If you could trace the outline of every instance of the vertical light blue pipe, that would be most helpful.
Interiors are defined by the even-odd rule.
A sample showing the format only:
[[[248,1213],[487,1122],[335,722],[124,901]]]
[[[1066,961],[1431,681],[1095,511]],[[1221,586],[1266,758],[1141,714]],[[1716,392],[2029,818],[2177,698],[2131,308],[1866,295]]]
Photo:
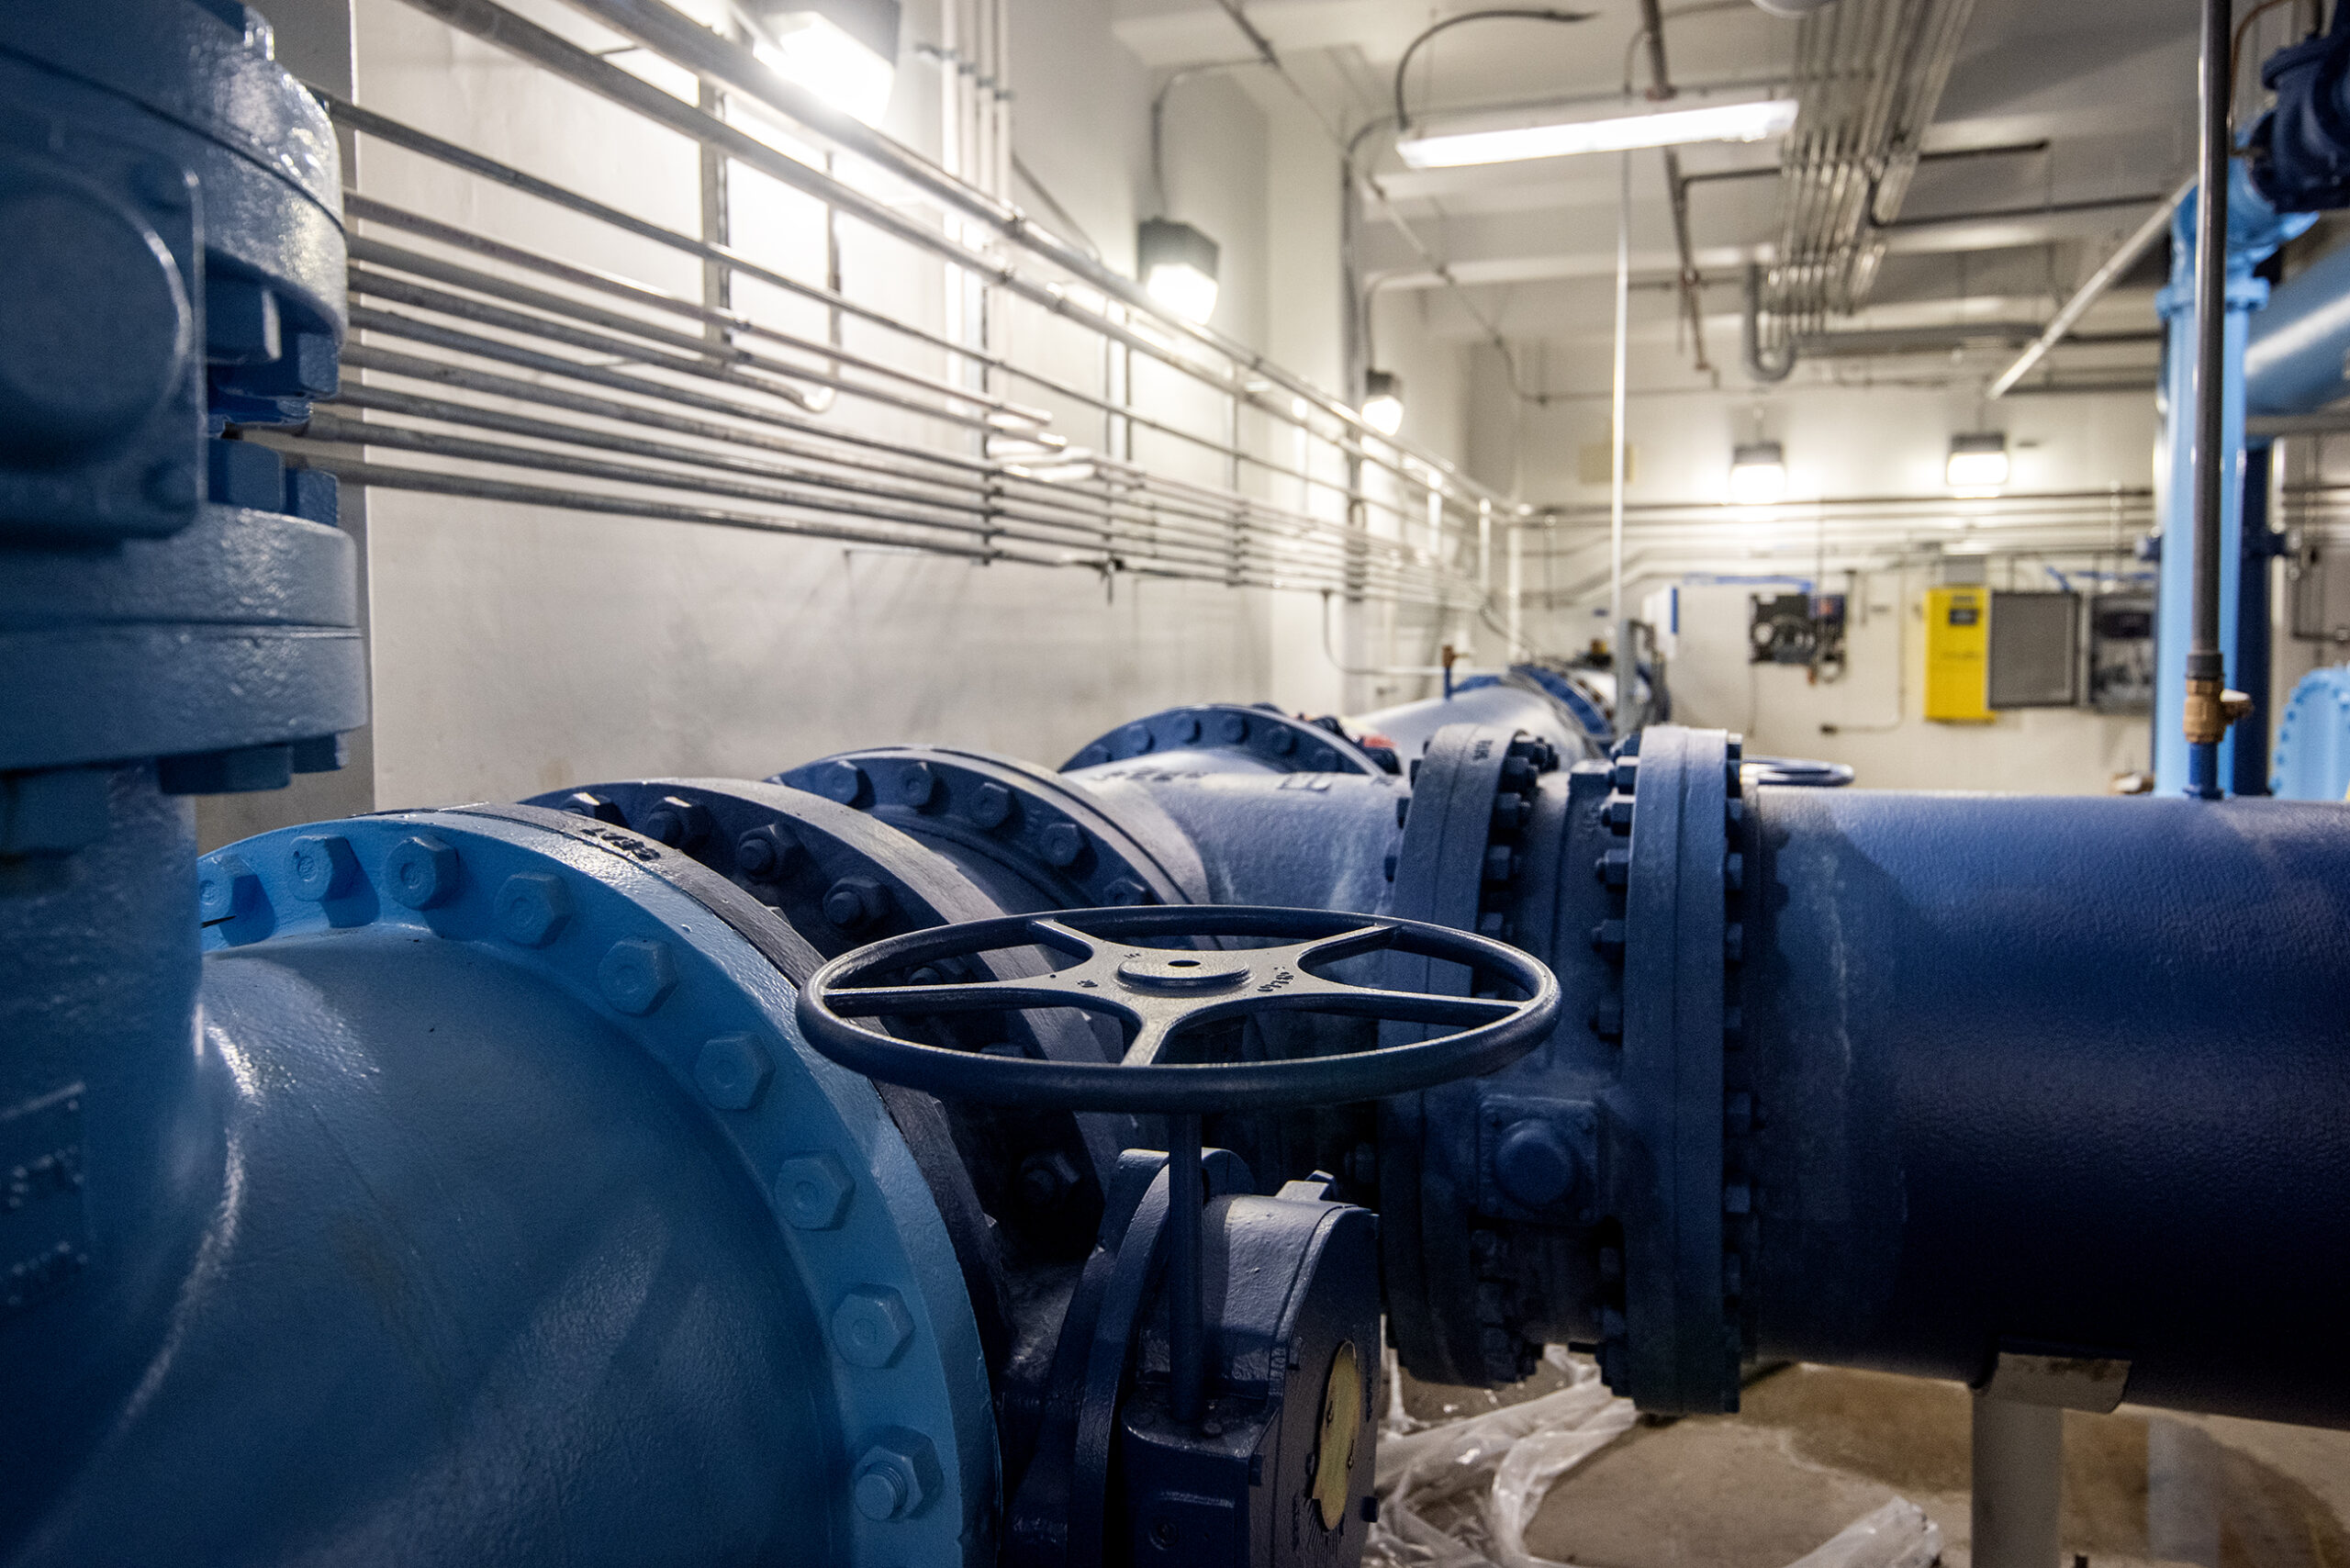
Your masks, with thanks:
[[[2196,309],[2194,297],[2196,195],[2190,192],[2173,218],[2171,281],[2156,298],[2166,330],[2162,431],[2156,464],[2157,510],[2163,541],[2158,604],[2153,754],[2157,791],[2177,792],[2189,785],[2189,749],[2184,738],[2185,656],[2192,628],[2193,531]],[[2228,474],[2222,510],[2221,633],[2231,681],[2235,678],[2242,540],[2242,473],[2245,409],[2244,367],[2251,313],[2266,302],[2269,286],[2252,272],[2280,245],[2310,227],[2313,215],[2279,215],[2253,189],[2241,161],[2232,162],[2228,216],[2227,374],[2222,389]],[[2223,782],[2235,777],[2232,736],[2219,747],[2215,777]]]

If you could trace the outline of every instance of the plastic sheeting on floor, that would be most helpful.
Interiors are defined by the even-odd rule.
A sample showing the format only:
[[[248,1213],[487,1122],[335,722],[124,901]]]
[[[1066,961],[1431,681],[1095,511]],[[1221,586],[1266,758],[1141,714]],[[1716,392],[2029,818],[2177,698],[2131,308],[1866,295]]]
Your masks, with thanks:
[[[1554,1483],[1630,1429],[1637,1417],[1630,1402],[1609,1394],[1591,1361],[1551,1346],[1545,1359],[1568,1380],[1565,1386],[1524,1402],[1455,1420],[1429,1423],[1412,1418],[1404,1410],[1392,1350],[1388,1354],[1389,1406],[1383,1416],[1375,1484],[1380,1507],[1364,1558],[1370,1568],[1564,1568],[1527,1550],[1525,1531]],[[1897,1497],[1854,1523],[1788,1568],[1927,1568],[1940,1557],[1940,1530],[1917,1506]]]

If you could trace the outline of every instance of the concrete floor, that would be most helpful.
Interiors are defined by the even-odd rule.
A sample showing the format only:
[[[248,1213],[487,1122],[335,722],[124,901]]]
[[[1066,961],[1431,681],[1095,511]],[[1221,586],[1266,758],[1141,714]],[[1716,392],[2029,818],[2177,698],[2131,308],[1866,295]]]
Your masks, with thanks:
[[[1526,1545],[1536,1556],[1587,1568],[1784,1568],[1896,1495],[1920,1506],[1942,1528],[1946,1568],[1969,1564],[1969,1394],[1961,1385],[1793,1365],[1750,1384],[1740,1416],[1640,1424],[1556,1484],[1528,1529]],[[2063,1535],[2065,1568],[2190,1563],[2205,1568],[2350,1568],[2350,1434],[2124,1408],[2110,1417],[2067,1413]],[[1406,1406],[1420,1419],[1474,1414],[1500,1401],[1481,1392],[1407,1385]],[[1549,1369],[1526,1393],[1556,1385]]]

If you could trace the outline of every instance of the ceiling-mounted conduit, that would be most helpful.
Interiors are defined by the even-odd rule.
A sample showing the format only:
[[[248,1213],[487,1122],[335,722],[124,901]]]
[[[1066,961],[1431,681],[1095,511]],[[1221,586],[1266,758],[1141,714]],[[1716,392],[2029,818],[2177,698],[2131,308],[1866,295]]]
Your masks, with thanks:
[[[1866,298],[1885,251],[1877,232],[1898,214],[1954,60],[1974,0],[1845,0],[1807,16],[1799,25],[1793,90],[1800,106],[1796,124],[1783,146],[1777,228],[1772,260],[1750,270],[1744,323],[1746,364],[1760,381],[1783,380],[1796,361],[1796,339],[1820,335],[1830,314],[1850,314]]]

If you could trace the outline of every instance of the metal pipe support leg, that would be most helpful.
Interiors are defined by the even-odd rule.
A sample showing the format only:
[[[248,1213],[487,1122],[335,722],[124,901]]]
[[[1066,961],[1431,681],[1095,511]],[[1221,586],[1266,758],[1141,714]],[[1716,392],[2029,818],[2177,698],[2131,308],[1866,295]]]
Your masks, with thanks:
[[[1972,1562],[1975,1568],[2052,1568],[2058,1562],[2063,1444],[2063,1409],[1976,1395],[1973,1402],[1972,1449]]]

